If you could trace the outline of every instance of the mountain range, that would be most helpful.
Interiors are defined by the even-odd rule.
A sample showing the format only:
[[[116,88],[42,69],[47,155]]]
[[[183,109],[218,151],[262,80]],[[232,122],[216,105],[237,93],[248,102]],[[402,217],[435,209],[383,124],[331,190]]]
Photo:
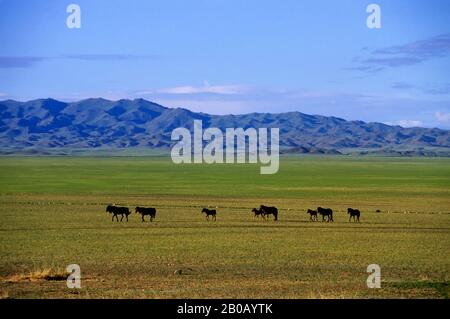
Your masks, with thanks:
[[[170,108],[142,99],[112,101],[100,98],[93,98],[68,103],[52,99],[40,99],[23,102],[11,100],[0,101],[0,146],[2,154],[20,153],[30,149],[39,154],[40,150],[78,148],[82,149],[121,148],[137,148],[168,149],[174,143],[171,139],[172,130],[178,127],[185,127],[192,130],[194,119],[203,120],[203,128],[214,127],[224,130],[231,127],[253,128],[268,127],[280,127],[280,148],[287,153],[316,153],[333,154],[357,152],[362,154],[371,153],[381,153],[399,155],[450,155],[450,131],[436,128],[406,128],[378,123],[368,123],[361,121],[349,121],[339,118],[293,112],[273,114],[269,113],[254,113],[239,115],[214,115],[203,113],[197,113],[181,108]]]

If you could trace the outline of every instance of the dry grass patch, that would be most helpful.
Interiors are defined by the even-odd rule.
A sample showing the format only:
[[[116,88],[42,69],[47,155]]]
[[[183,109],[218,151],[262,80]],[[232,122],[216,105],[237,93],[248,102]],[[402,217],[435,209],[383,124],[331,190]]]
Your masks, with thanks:
[[[62,281],[67,279],[68,273],[62,270],[58,269],[54,269],[51,267],[47,267],[45,268],[39,269],[31,271],[28,273],[22,273],[13,275],[6,280],[8,282],[13,283],[27,281],[31,281],[31,282],[43,280],[52,281]]]
[[[8,291],[0,290],[0,299],[9,299],[10,297]]]

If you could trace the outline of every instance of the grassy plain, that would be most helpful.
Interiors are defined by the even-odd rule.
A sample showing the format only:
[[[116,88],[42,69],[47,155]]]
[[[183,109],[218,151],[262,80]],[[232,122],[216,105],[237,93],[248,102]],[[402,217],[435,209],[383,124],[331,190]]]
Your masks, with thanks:
[[[259,165],[175,165],[166,157],[0,157],[0,297],[21,298],[397,298],[449,298],[450,273],[450,159],[437,158],[313,157],[291,156],[282,158],[279,173],[274,175],[259,175]],[[143,223],[134,212],[128,223],[112,222],[104,207],[109,203],[133,207],[137,205],[157,207],[157,217],[154,223]],[[75,263],[81,265],[82,290],[67,289],[65,280],[52,280],[65,273],[65,266]],[[311,223],[304,210],[318,206],[330,207],[335,210],[335,223]],[[261,204],[274,205],[280,208],[279,222],[255,220],[249,210]],[[368,289],[366,285],[366,267],[373,263],[381,265],[382,289]],[[361,224],[349,223],[345,212],[347,207],[359,208],[362,212]],[[218,209],[217,222],[206,222],[200,212],[201,208],[210,206]]]

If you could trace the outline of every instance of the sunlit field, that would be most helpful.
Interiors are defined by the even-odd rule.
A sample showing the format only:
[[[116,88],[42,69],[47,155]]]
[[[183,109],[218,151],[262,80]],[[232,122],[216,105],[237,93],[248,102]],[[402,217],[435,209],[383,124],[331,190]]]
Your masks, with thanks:
[[[259,175],[259,165],[174,165],[169,157],[0,157],[0,297],[7,298],[432,298],[448,298],[450,274],[450,159],[434,158],[282,157],[278,175]],[[334,223],[310,222],[306,209],[328,206],[334,210]],[[111,203],[132,208],[133,212],[128,222],[113,222],[104,207]],[[279,221],[254,219],[251,209],[261,204],[279,207]],[[82,289],[67,289],[65,267],[70,264],[81,265]],[[368,264],[381,265],[381,289],[369,289],[366,284]],[[133,208],[139,205],[157,208],[156,221],[143,223]],[[361,223],[349,223],[346,211],[349,206],[362,211]],[[218,210],[217,222],[207,221],[200,211],[204,207]]]

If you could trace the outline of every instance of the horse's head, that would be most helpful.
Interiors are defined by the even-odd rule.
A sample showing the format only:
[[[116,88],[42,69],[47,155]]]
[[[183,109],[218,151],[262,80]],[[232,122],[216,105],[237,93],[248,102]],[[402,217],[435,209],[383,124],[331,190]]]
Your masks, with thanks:
[[[252,211],[254,213],[258,213],[259,211],[255,208],[253,208]]]
[[[203,208],[201,212],[202,213],[207,213],[209,210],[207,208]]]
[[[108,205],[106,208],[106,212],[110,213],[111,212],[112,212],[114,206],[112,205]]]
[[[140,207],[135,207],[135,213],[138,213],[140,209]]]

